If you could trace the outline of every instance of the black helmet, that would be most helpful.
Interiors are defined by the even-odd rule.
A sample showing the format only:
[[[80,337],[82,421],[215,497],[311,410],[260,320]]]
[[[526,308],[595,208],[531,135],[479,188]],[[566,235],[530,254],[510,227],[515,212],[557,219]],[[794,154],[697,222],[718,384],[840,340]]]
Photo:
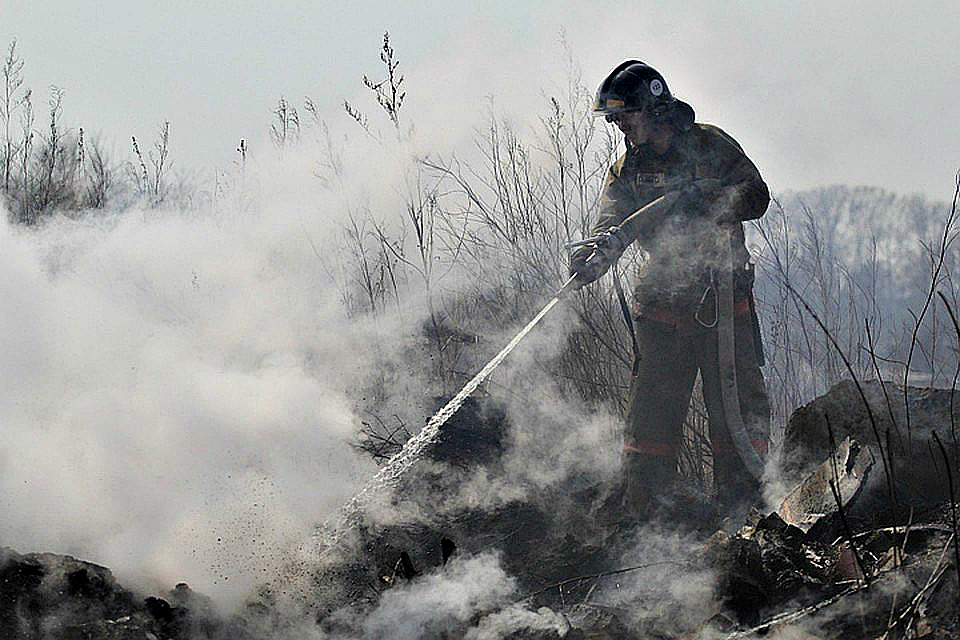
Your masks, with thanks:
[[[617,113],[648,108],[656,118],[669,118],[679,129],[687,129],[693,124],[694,114],[692,107],[672,96],[662,75],[650,66],[638,60],[628,60],[617,66],[604,80],[598,89],[593,109],[594,114],[607,116]]]

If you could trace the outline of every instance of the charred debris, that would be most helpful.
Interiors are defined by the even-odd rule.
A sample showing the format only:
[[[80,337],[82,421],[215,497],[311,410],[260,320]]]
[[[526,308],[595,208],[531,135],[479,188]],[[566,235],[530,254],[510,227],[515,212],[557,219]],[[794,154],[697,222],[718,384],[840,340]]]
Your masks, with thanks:
[[[293,580],[265,586],[243,611],[227,619],[216,616],[209,600],[182,584],[165,594],[143,597],[119,586],[107,569],[59,555],[0,552],[0,638],[237,639],[278,637],[304,623],[321,638],[405,637],[410,631],[397,612],[396,630],[364,622],[394,593],[416,599],[419,586],[460,571],[476,556],[488,553],[511,581],[507,592],[494,600],[473,602],[470,612],[418,627],[415,637],[465,638],[955,638],[960,637],[960,571],[957,564],[956,480],[960,453],[956,437],[957,404],[949,390],[906,389],[846,382],[793,414],[784,441],[784,483],[794,488],[772,509],[754,510],[739,521],[723,520],[697,492],[676,491],[657,523],[637,524],[617,508],[616,488],[572,478],[562,486],[472,507],[467,501],[445,504],[457,485],[478,471],[493,478],[509,436],[503,414],[471,399],[447,426],[429,456],[394,494],[393,502],[412,501],[416,519],[363,523],[349,544]],[[290,622],[290,592],[295,596],[298,624]],[[904,410],[911,413],[909,434],[904,428]],[[908,409],[891,399],[906,396]]]
[[[413,500],[421,521],[361,527],[348,570],[342,563],[319,571],[314,580],[328,586],[334,573],[341,586],[316,613],[319,626],[335,637],[361,637],[362,629],[343,625],[342,606],[358,612],[373,607],[390,589],[406,589],[446,570],[459,557],[495,550],[505,572],[517,579],[512,599],[446,628],[442,637],[475,637],[485,618],[518,605],[542,619],[550,611],[563,621],[561,628],[517,627],[500,638],[738,638],[761,637],[818,638],[960,638],[960,588],[951,478],[959,478],[956,418],[960,410],[950,391],[901,387],[844,382],[793,414],[785,434],[782,484],[793,489],[767,511],[754,510],[735,521],[718,514],[704,495],[678,486],[654,523],[637,524],[619,506],[617,488],[573,477],[566,484],[488,509],[445,508],[444,500],[473,468],[481,466],[493,477],[508,437],[503,414],[471,401],[449,424],[426,464],[397,492],[396,501]],[[902,428],[910,411],[911,432]]]

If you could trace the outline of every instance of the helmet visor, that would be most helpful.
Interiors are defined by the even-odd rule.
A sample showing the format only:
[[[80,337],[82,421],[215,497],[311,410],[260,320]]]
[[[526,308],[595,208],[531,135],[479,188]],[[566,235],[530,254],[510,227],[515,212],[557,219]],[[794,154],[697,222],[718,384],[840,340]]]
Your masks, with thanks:
[[[604,116],[631,111],[639,110],[641,107],[634,105],[629,105],[621,98],[601,96],[595,100],[592,112],[595,117]]]

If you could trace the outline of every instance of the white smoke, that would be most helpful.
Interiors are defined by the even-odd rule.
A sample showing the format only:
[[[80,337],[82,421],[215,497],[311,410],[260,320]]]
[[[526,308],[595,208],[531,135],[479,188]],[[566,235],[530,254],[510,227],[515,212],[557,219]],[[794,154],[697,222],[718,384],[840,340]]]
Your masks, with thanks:
[[[442,637],[443,632],[466,624],[476,615],[506,603],[515,590],[515,580],[503,571],[496,556],[489,554],[482,554],[475,557],[455,560],[441,571],[407,585],[401,585],[384,593],[376,609],[369,614],[362,624],[365,637],[373,639],[394,639],[425,637]]]
[[[350,448],[361,422],[356,410],[373,372],[383,379],[382,362],[396,362],[419,316],[414,305],[402,317],[350,318],[341,287],[327,270],[337,259],[345,215],[343,201],[320,189],[312,161],[287,154],[280,171],[256,174],[256,203],[241,211],[222,201],[195,211],[135,210],[113,215],[91,213],[77,220],[58,218],[36,231],[0,223],[0,294],[2,298],[0,357],[0,418],[4,435],[0,448],[0,541],[18,550],[69,553],[110,567],[123,579],[169,586],[182,580],[222,601],[234,601],[272,569],[289,541],[304,542],[316,523],[331,514],[373,470],[373,465]],[[368,204],[392,195],[371,189]],[[398,384],[414,384],[408,374],[396,376]]]
[[[468,640],[497,640],[510,637],[521,630],[546,633],[553,632],[562,638],[571,628],[569,623],[559,614],[546,607],[534,611],[514,605],[503,610],[489,615],[480,620],[476,627],[470,629],[464,637]]]

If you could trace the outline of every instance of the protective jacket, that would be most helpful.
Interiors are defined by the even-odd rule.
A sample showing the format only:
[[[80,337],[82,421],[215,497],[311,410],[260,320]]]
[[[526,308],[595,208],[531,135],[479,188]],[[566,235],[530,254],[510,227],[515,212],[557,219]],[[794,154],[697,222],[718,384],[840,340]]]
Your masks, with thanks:
[[[609,170],[592,235],[598,235],[666,192],[706,179],[716,181],[712,187],[691,190],[664,218],[641,221],[637,241],[649,255],[646,267],[640,275],[635,294],[638,306],[683,311],[699,302],[711,276],[711,269],[728,268],[739,277],[749,260],[741,225],[734,225],[733,264],[719,264],[716,254],[717,223],[756,219],[763,215],[769,202],[768,190],[758,171],[734,139],[717,127],[706,124],[696,124],[687,131],[677,131],[675,141],[664,155],[657,155],[648,145],[628,146],[627,150]],[[741,295],[746,283],[740,282]]]

